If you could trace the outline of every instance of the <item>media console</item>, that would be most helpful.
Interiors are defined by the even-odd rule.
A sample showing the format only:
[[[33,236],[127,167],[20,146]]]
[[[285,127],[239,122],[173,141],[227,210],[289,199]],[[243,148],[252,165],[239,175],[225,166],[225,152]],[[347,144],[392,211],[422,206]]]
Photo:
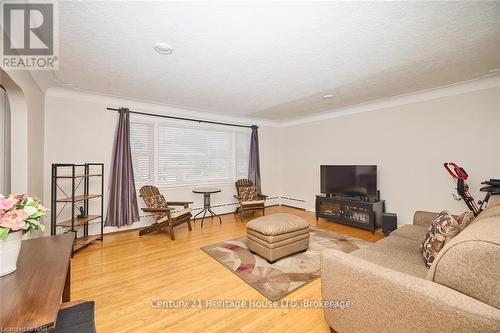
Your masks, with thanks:
[[[373,202],[369,201],[360,201],[344,197],[328,197],[324,195],[316,195],[316,220],[322,218],[330,221],[361,228],[372,231],[373,234],[376,229],[381,227],[382,223],[382,214],[384,210],[384,201],[381,200]]]

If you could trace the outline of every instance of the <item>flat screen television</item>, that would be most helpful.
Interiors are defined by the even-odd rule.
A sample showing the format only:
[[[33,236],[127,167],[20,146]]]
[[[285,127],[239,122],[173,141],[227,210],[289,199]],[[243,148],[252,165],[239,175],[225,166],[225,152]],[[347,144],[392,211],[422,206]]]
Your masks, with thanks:
[[[358,197],[373,199],[377,197],[377,165],[321,165],[320,169],[321,177],[321,192],[327,195],[339,196]]]

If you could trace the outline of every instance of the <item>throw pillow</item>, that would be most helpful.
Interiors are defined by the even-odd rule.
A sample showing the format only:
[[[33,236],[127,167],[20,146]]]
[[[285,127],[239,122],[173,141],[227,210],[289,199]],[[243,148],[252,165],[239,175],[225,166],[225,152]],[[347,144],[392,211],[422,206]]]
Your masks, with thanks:
[[[462,231],[469,225],[473,222],[474,218],[475,218],[473,213],[469,211],[462,213],[457,219],[456,219],[460,227],[460,232]]]
[[[249,201],[256,200],[257,198],[257,194],[256,187],[254,186],[248,186],[244,187],[240,187],[239,190],[239,195],[242,199],[244,201]]]
[[[442,211],[435,219],[430,226],[422,243],[421,249],[425,265],[429,268],[439,252],[444,246],[446,242],[450,240],[460,232],[460,227],[458,223],[451,215],[448,211]]]
[[[156,195],[149,197],[145,197],[144,199],[145,203],[148,208],[168,208],[168,206],[165,199],[163,195],[159,194],[161,195]],[[166,216],[168,214],[165,212],[156,212],[151,214],[153,215],[153,216],[156,221]]]

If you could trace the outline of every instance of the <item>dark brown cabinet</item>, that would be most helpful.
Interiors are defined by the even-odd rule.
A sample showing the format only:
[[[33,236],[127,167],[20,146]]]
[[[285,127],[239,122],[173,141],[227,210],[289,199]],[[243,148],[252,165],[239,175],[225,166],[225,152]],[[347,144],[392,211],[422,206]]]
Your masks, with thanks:
[[[382,214],[384,210],[384,200],[374,202],[368,201],[360,201],[342,197],[329,197],[322,195],[317,195],[315,208],[316,214],[316,220],[322,218],[330,221],[361,228],[372,231],[373,232],[382,225]]]

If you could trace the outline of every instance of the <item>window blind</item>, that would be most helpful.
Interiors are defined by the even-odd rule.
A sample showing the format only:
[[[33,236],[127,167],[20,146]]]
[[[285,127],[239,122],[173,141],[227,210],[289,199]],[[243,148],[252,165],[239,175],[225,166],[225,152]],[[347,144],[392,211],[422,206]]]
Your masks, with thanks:
[[[147,124],[131,122],[131,142],[135,176],[137,186],[147,183],[159,186],[170,186],[234,181],[236,179],[248,177],[248,163],[250,144],[250,132],[245,132],[179,127],[158,123]]]
[[[131,123],[130,128],[130,141],[134,174],[134,179],[137,186],[154,183],[154,127],[152,124],[136,123]]]

